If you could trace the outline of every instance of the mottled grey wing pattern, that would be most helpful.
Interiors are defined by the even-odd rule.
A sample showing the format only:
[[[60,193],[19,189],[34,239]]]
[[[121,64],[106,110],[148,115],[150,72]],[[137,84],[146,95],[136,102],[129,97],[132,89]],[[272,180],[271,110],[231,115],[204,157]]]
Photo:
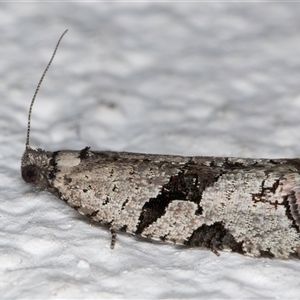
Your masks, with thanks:
[[[285,258],[300,252],[299,227],[299,174],[300,164],[298,159],[257,159],[173,156],[167,155],[154,155],[119,152],[93,152],[87,147],[80,151],[67,151],[47,152],[40,150],[26,149],[22,159],[22,176],[25,181],[34,183],[44,189],[48,190],[94,221],[109,225],[113,232],[120,230],[152,239],[186,245],[208,247],[217,253],[217,250],[229,250],[253,256],[267,256]]]

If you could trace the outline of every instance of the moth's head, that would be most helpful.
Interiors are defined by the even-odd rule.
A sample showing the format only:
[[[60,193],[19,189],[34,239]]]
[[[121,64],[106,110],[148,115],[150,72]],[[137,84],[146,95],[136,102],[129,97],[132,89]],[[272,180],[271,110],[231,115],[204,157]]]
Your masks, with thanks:
[[[49,180],[53,173],[54,166],[51,166],[51,152],[46,152],[41,149],[37,149],[35,150],[30,148],[30,130],[32,109],[37,95],[44,78],[53,60],[59,45],[63,37],[68,30],[65,30],[58,41],[51,58],[41,77],[36,89],[29,108],[28,117],[27,131],[26,142],[26,149],[22,157],[21,168],[21,172],[23,180],[28,183],[32,183],[37,185],[43,188],[45,187],[49,187]]]
[[[50,161],[49,157],[45,151],[41,149],[35,149],[27,148],[24,153],[22,157],[21,164],[21,174],[24,181],[28,183],[32,183],[36,185],[44,187],[47,181],[47,174],[49,174],[50,165]]]

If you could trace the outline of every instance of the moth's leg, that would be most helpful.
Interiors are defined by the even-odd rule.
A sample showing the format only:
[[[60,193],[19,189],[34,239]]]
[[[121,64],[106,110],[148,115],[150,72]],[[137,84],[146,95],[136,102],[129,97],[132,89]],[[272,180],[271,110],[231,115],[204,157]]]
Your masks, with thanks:
[[[222,250],[223,249],[223,245],[221,243],[218,238],[215,237],[217,236],[213,237],[210,241],[210,244],[208,246],[211,250],[216,256],[220,256],[220,252],[219,254],[218,250]]]
[[[211,247],[211,251],[217,256],[220,256],[220,254],[215,247]]]
[[[112,228],[110,229],[112,237],[111,240],[110,248],[113,249],[114,249],[114,247],[116,243],[117,233],[115,229]]]
[[[202,246],[209,248],[216,256],[220,256],[220,252],[219,254],[217,246],[213,243],[215,242],[210,241],[209,243],[207,242],[203,243]]]

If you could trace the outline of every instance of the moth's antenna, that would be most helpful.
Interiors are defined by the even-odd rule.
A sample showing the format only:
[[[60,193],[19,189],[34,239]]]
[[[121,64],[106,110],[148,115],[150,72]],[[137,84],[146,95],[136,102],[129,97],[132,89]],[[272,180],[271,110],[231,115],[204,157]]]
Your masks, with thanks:
[[[32,112],[32,108],[39,90],[43,80],[53,60],[60,43],[64,35],[67,33],[68,29],[64,31],[64,32],[59,39],[57,43],[51,58],[46,68],[43,73],[39,82],[36,89],[30,105],[28,116],[27,139],[26,137],[26,149],[30,149],[29,141],[30,135],[31,116]]]

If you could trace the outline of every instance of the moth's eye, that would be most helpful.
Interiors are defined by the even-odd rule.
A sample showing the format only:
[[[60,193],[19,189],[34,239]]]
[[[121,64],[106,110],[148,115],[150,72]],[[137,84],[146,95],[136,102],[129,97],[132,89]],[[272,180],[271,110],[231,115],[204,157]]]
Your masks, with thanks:
[[[37,181],[39,176],[38,169],[35,165],[28,165],[30,166],[23,167],[22,170],[22,177],[25,182],[29,183],[33,183]]]

